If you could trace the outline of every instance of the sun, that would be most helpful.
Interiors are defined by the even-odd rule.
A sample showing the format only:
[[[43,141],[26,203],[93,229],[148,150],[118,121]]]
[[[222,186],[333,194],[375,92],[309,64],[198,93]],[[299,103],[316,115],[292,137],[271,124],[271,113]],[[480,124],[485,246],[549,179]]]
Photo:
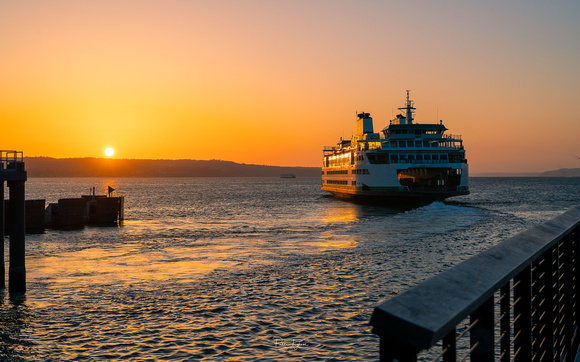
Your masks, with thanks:
[[[110,148],[106,148],[104,152],[106,156],[110,157],[114,155],[114,149]]]

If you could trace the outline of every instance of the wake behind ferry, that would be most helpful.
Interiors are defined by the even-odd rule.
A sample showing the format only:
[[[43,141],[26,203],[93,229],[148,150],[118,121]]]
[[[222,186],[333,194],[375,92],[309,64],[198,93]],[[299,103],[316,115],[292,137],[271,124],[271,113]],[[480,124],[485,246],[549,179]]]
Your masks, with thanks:
[[[468,179],[468,166],[461,136],[445,134],[447,130],[442,121],[435,124],[424,124],[414,123],[414,102],[410,99],[408,90],[405,107],[397,108],[401,111],[380,134],[373,131],[373,120],[369,113],[361,112],[358,116],[355,135],[349,140],[341,140],[337,146],[325,147],[323,151],[322,189],[331,193],[334,197],[362,202],[392,204],[422,204],[444,199],[449,197],[469,194]]]

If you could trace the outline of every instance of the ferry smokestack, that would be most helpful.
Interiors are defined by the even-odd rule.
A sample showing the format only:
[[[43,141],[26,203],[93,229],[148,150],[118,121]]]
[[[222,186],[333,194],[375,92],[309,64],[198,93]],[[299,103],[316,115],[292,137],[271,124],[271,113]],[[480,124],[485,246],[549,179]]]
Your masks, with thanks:
[[[357,135],[362,135],[368,133],[374,133],[373,122],[372,118],[370,117],[370,113],[367,113],[363,112],[358,114],[357,127]]]

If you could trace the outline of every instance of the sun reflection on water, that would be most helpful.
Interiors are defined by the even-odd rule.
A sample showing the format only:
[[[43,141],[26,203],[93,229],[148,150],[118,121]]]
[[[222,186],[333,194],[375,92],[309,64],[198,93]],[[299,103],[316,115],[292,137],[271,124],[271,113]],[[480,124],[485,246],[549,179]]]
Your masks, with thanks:
[[[326,224],[341,223],[348,223],[353,222],[357,220],[359,216],[359,211],[358,206],[354,204],[344,203],[344,207],[339,208],[339,207],[328,208],[325,210],[325,214],[321,217],[321,221]]]
[[[141,283],[149,281],[156,281],[171,280],[175,282],[190,282],[198,279],[209,272],[218,268],[233,266],[235,262],[224,260],[220,257],[199,256],[186,253],[187,249],[179,248],[165,248],[161,250],[150,250],[144,249],[142,244],[126,244],[112,248],[93,247],[71,252],[65,252],[56,256],[49,256],[35,261],[34,269],[29,270],[30,279],[36,278],[55,283],[72,283],[80,285],[116,283]]]
[[[348,248],[355,247],[357,243],[357,241],[354,235],[328,235],[325,239],[318,243],[318,245],[322,251],[334,249]]]

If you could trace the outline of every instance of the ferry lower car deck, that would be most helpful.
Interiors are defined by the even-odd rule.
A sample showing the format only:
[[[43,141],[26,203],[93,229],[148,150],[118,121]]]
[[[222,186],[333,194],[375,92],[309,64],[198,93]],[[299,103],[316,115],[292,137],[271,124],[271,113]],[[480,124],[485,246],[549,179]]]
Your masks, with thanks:
[[[450,197],[469,194],[468,188],[462,180],[467,180],[466,166],[461,168],[445,167],[412,167],[401,169],[394,165],[382,165],[372,170],[368,174],[357,172],[355,168],[342,170],[344,172],[337,172],[337,170],[323,169],[326,177],[323,176],[322,190],[329,191],[334,197],[356,202],[392,205],[408,205],[425,204],[435,201],[441,201]],[[392,180],[387,184],[375,181],[379,180]],[[390,172],[393,177],[384,177]],[[378,173],[381,177],[371,177]],[[380,169],[390,169],[390,171]]]
[[[397,170],[398,179],[401,185],[408,187],[409,191],[415,192],[430,191],[456,191],[460,185],[461,181],[461,169],[454,169],[450,167],[444,168],[411,167],[407,169]]]

